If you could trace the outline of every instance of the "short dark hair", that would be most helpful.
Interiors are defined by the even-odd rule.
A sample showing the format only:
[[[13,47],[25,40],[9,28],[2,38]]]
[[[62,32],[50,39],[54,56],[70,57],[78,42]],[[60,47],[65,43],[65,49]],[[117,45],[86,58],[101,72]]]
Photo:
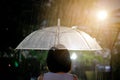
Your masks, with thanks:
[[[47,60],[47,64],[48,68],[51,72],[56,72],[54,73],[59,72],[69,72],[71,68],[71,61],[69,51],[66,49],[60,49],[56,47],[52,47],[48,52]]]

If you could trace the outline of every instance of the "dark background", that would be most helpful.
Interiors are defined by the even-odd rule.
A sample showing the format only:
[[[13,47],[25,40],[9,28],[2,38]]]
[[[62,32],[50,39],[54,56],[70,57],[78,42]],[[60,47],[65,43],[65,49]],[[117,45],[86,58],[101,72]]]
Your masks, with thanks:
[[[19,24],[25,24],[23,23],[29,24],[31,23],[30,19],[32,15],[32,12],[30,12],[27,14],[23,14],[25,10],[31,10],[32,8],[32,4],[33,4],[31,0],[1,0],[0,5],[0,11],[1,9],[0,14],[0,38],[1,36],[0,41],[0,50],[3,51],[8,50],[10,47],[15,48],[18,44],[23,38],[23,36],[21,35],[24,35],[20,33],[22,33],[22,29],[23,27]]]

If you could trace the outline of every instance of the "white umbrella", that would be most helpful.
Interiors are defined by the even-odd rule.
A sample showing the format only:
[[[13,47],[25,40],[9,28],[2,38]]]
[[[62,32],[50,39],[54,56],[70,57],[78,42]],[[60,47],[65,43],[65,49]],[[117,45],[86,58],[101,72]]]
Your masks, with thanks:
[[[51,47],[56,45],[59,44],[63,44],[67,49],[72,50],[101,50],[102,48],[100,46],[96,41],[96,40],[86,33],[82,31],[75,29],[70,28],[61,26],[57,27],[58,26],[55,26],[46,28],[38,30],[37,30],[28,35],[17,47],[16,49],[30,49],[47,50],[51,48]]]

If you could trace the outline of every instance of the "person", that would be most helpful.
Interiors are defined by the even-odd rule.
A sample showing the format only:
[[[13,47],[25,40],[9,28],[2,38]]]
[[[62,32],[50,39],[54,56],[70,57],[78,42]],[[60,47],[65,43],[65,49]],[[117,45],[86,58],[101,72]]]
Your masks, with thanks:
[[[78,80],[77,76],[73,74],[70,73],[71,67],[71,61],[69,52],[65,47],[64,45],[60,45],[60,44],[56,46],[51,48],[48,52],[47,59],[46,58],[47,64],[47,66],[49,70],[50,71],[46,73],[45,72],[43,76],[40,75],[38,79],[39,80]]]

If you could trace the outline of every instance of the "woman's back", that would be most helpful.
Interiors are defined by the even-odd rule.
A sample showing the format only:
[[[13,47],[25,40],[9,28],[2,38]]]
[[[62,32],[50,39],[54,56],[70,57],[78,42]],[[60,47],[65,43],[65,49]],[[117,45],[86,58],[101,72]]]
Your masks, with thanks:
[[[49,73],[45,73],[43,79],[44,80],[73,80],[73,75],[68,73],[55,73],[47,72]]]
[[[47,72],[49,73],[45,73],[43,76],[39,76],[38,80],[78,80],[77,76],[69,73],[57,73]]]

